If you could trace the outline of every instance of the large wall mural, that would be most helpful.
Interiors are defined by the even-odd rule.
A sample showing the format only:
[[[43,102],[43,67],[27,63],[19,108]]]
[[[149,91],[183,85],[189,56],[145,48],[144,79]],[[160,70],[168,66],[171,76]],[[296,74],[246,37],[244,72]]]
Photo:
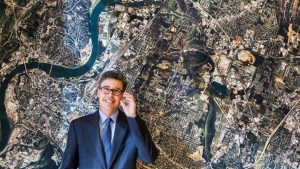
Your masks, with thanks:
[[[97,108],[97,100],[95,90],[99,76],[106,70],[115,69],[123,71],[129,81],[127,90],[134,93],[138,103],[138,112],[147,122],[160,153],[159,157],[155,164],[147,165],[139,162],[138,168],[157,168],[162,169],[191,168],[263,168],[298,169],[300,165],[300,113],[299,109],[300,89],[300,39],[299,0],[278,0],[274,1],[258,0],[232,0],[222,1],[190,0],[140,1],[128,0],[124,1],[54,0],[37,1],[31,0],[5,0],[0,2],[0,75],[1,83],[0,94],[1,98],[0,115],[0,168],[58,168],[65,148],[68,127],[71,120],[94,112]]]

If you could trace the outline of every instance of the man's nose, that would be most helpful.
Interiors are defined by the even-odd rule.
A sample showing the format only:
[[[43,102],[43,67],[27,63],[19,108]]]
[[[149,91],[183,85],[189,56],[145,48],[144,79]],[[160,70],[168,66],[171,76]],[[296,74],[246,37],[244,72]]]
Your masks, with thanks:
[[[113,96],[113,91],[111,89],[108,94],[108,96],[113,97],[114,95]]]

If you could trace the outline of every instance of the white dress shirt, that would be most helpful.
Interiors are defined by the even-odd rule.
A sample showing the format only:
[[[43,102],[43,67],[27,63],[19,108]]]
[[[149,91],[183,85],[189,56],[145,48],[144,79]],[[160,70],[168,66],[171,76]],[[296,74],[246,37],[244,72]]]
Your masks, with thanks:
[[[112,133],[111,142],[112,143],[114,136],[115,129],[117,117],[119,112],[117,109],[117,111],[110,116],[109,116],[112,120],[111,124],[110,122],[111,128],[112,131],[110,132]],[[108,116],[99,110],[100,120],[99,119],[100,134],[101,140],[102,138],[103,129],[105,125],[104,123],[105,121],[108,117]]]

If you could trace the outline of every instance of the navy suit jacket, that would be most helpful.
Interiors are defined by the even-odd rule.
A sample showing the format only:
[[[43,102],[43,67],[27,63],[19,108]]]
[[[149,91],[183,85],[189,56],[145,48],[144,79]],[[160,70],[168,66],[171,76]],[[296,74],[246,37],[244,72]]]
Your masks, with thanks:
[[[117,118],[112,146],[112,151],[110,164],[107,168],[105,162],[104,149],[100,138],[99,119],[99,113],[97,110],[95,113],[76,119],[72,121],[69,128],[67,144],[61,165],[61,169],[73,169],[77,168],[82,169],[136,169],[136,162],[137,158],[146,163],[152,163],[157,157],[158,153],[157,149],[152,140],[149,131],[148,131],[144,121],[139,117],[133,118],[128,117],[120,110]]]

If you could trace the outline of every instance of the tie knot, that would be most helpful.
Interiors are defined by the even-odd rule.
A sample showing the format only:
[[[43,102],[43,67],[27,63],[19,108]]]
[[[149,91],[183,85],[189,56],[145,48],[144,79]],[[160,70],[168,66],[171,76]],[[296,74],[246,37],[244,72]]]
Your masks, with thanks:
[[[110,124],[113,120],[112,119],[108,117],[105,121],[106,124]]]

